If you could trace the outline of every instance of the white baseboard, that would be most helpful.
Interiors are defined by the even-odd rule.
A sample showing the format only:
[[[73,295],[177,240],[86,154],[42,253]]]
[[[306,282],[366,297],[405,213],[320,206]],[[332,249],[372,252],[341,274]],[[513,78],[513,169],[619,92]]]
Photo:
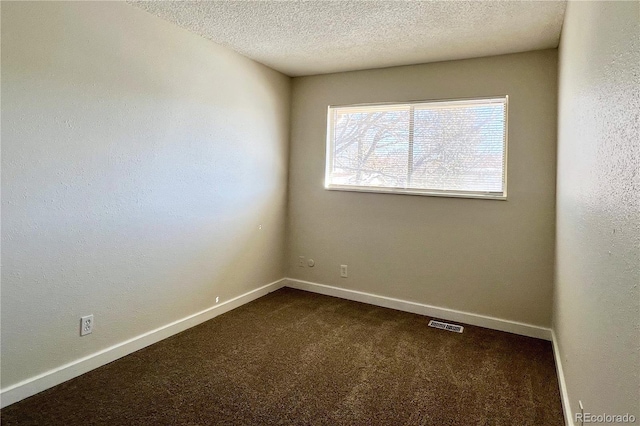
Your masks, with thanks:
[[[413,302],[352,290],[294,279],[285,278],[285,286],[293,288],[365,303],[398,310],[482,327],[551,341],[551,330],[543,327],[471,313]]]
[[[227,312],[276,290],[284,286],[284,278],[276,281],[211,307],[153,330],[107,348],[95,353],[71,362],[0,390],[0,409],[83,374],[164,339]]]
[[[574,426],[573,415],[569,402],[568,391],[566,385],[561,358],[557,342],[557,338],[554,330],[552,328],[552,338],[553,350],[557,374],[560,391],[562,405],[566,426]]]

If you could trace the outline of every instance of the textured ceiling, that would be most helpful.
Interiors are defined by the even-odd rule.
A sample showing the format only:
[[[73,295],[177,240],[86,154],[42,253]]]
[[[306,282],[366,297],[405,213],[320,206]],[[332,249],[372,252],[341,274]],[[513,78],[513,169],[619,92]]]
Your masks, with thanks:
[[[486,56],[558,47],[566,3],[553,1],[358,1],[352,0],[324,1],[140,1],[130,0],[131,4],[291,76],[297,76]]]

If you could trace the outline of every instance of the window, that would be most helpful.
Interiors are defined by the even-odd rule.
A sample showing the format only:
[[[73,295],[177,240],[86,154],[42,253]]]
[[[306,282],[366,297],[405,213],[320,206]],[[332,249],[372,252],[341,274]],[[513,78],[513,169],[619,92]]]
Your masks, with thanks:
[[[443,196],[506,199],[507,107],[508,97],[499,98],[342,106],[329,106],[328,114],[327,149],[325,187],[331,190],[349,190]]]

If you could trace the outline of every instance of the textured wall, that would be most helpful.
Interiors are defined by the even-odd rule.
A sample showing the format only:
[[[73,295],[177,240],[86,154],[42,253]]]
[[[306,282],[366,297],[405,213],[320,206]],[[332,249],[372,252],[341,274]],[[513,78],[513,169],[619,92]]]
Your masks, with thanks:
[[[290,168],[288,276],[361,291],[548,327],[551,321],[553,283],[556,126],[557,50],[547,50],[528,53],[459,61],[297,78],[293,79],[292,128]],[[492,96],[509,94],[509,142],[508,175],[509,199],[505,201],[330,191],[323,190],[327,106],[360,103]],[[297,256],[312,257],[316,262],[315,268],[297,267]],[[339,278],[339,264],[349,265],[349,279]]]
[[[578,400],[582,400],[587,412],[617,414],[630,412],[640,419],[640,213],[640,2],[570,2],[565,20],[560,51],[557,213],[556,288],[554,314],[554,328],[558,341],[572,412],[579,411]]]
[[[2,2],[2,388],[214,305],[216,295],[223,301],[283,277],[282,256],[284,232],[290,79],[250,60],[126,4],[115,2]],[[94,313],[96,331],[87,337],[79,337],[79,316]]]

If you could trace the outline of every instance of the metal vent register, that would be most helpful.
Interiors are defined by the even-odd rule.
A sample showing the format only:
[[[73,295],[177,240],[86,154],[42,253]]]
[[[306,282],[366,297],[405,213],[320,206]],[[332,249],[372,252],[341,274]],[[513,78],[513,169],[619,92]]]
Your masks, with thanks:
[[[442,322],[433,320],[430,320],[428,326],[453,332],[462,333],[464,328],[463,326],[452,324]]]

